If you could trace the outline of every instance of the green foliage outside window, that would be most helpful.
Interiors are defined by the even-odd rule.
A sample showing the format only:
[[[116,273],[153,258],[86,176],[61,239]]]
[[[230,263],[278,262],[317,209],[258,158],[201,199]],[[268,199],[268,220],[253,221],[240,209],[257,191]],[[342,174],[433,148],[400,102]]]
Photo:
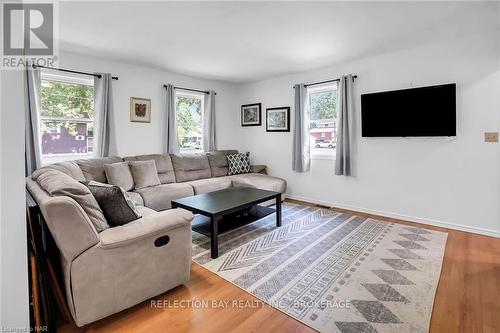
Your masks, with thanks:
[[[197,133],[201,134],[202,116],[202,110],[201,99],[197,98],[193,98],[184,96],[177,96],[176,101],[177,118],[178,128],[178,133],[179,143],[182,148],[187,148],[187,144],[192,133]]]
[[[312,93],[309,95],[310,111],[310,121],[323,120],[335,120],[337,117],[336,100],[337,102],[336,90],[331,90],[322,92]],[[312,121],[310,128],[314,128],[316,126]]]
[[[41,116],[46,117],[94,120],[93,86],[81,84],[74,84],[56,81],[43,80],[41,88]],[[77,134],[75,121],[71,121],[55,119],[53,120],[46,120],[42,122],[42,132],[46,131],[47,127],[58,126],[66,128],[71,135],[75,136]]]

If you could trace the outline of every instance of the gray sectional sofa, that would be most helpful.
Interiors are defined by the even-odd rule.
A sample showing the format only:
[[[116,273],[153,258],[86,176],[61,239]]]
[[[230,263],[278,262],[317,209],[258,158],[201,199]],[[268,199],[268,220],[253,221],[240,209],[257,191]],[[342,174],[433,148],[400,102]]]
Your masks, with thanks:
[[[231,149],[204,154],[178,155],[155,154],[124,157],[111,157],[88,159],[57,163],[42,168],[26,179],[28,189],[39,206],[49,229],[60,251],[68,305],[77,325],[82,326],[120,311],[164,292],[187,281],[190,275],[191,255],[191,213],[181,209],[171,209],[171,200],[227,188],[233,186],[248,186],[285,193],[286,180],[266,175],[266,166],[252,166],[252,173],[228,176],[227,154],[238,152]],[[79,181],[107,182],[104,165],[127,161],[154,160],[161,185],[135,189],[132,185],[125,189],[142,217],[124,225],[107,228],[99,233],[95,226],[93,213],[88,207],[86,188]],[[159,246],[154,242],[165,235],[169,240],[165,246]]]

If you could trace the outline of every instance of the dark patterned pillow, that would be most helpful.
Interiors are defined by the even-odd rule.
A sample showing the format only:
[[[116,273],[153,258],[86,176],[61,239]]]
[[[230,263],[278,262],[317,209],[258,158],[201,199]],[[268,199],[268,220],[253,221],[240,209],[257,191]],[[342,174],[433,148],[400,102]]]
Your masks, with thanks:
[[[142,217],[136,209],[135,205],[123,189],[117,186],[102,183],[94,181],[82,181],[83,184],[87,186],[95,198],[104,215],[108,224],[112,227],[122,225]]]
[[[229,175],[241,174],[246,173],[250,173],[251,169],[249,157],[249,152],[245,153],[229,154],[227,155]]]

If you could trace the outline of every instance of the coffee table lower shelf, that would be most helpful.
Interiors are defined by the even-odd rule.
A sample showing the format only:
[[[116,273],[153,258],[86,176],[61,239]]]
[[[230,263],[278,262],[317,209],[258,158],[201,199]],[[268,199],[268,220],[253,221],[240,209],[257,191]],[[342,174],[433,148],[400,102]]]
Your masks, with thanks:
[[[254,222],[267,216],[277,211],[273,208],[256,205],[247,210],[236,213],[225,215],[218,223],[218,233],[219,235],[238,228]],[[206,216],[197,214],[192,221],[192,230],[208,237],[211,237],[211,229],[210,218]]]

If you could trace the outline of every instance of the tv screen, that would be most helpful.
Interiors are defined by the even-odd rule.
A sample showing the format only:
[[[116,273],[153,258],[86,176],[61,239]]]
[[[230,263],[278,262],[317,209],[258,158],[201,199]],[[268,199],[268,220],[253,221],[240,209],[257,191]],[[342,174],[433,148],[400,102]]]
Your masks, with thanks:
[[[456,136],[456,84],[442,85],[374,93],[364,94],[361,97],[362,131],[362,137],[389,137]]]

